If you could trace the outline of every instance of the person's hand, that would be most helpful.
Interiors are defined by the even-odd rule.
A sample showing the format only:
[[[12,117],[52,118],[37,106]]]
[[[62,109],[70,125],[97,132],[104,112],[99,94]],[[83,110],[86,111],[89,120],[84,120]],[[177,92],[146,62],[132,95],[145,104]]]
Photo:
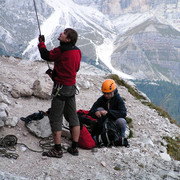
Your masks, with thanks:
[[[51,76],[52,76],[52,71],[53,73],[52,69],[49,68],[45,73]]]
[[[100,111],[96,111],[95,114],[99,119],[101,116],[101,112]]]
[[[45,38],[44,35],[39,35],[39,39],[38,37],[39,42],[45,42]]]
[[[102,112],[101,110],[101,115],[106,116],[107,113],[109,113],[105,110],[103,110]]]

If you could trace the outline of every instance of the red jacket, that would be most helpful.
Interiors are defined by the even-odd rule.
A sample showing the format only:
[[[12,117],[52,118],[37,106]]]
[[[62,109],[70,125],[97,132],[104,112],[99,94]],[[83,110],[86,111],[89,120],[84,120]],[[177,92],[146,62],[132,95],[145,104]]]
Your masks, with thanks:
[[[67,86],[71,86],[75,84],[76,82],[76,74],[80,67],[81,56],[81,52],[80,49],[75,46],[71,46],[70,44],[64,44],[58,47],[57,47],[50,51],[47,50],[45,45],[44,42],[40,42],[38,45],[38,46],[42,59],[49,61],[54,62],[54,67],[53,72],[54,80],[56,84],[62,84]]]

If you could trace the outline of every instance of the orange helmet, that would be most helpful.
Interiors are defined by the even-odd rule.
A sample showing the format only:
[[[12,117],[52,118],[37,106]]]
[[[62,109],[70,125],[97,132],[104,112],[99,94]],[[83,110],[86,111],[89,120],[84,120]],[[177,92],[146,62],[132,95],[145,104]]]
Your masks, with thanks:
[[[107,79],[103,82],[102,86],[102,90],[101,88],[102,92],[107,93],[113,92],[116,88],[115,81],[111,79]]]

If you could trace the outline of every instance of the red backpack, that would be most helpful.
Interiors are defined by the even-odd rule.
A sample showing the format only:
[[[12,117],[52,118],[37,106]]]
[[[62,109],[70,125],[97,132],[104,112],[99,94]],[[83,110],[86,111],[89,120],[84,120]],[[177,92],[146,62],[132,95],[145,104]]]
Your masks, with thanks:
[[[81,127],[79,139],[78,144],[80,148],[87,149],[91,149],[96,146],[95,142],[92,137],[91,135],[85,126],[85,124],[84,126],[81,122]]]
[[[87,110],[79,109],[81,110],[77,110],[77,114],[80,122],[83,124],[87,125],[88,126],[92,126],[90,125],[96,124],[97,120],[97,119],[92,118],[89,114],[89,110]]]

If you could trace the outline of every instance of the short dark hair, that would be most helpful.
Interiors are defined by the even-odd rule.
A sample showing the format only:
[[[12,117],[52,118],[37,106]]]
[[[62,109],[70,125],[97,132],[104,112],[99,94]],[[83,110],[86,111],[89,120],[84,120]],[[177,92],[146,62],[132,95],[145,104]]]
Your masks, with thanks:
[[[76,43],[78,38],[78,34],[74,29],[70,28],[67,28],[64,30],[67,34],[67,39],[68,37],[71,41],[70,44],[71,42],[72,46],[75,46]]]

